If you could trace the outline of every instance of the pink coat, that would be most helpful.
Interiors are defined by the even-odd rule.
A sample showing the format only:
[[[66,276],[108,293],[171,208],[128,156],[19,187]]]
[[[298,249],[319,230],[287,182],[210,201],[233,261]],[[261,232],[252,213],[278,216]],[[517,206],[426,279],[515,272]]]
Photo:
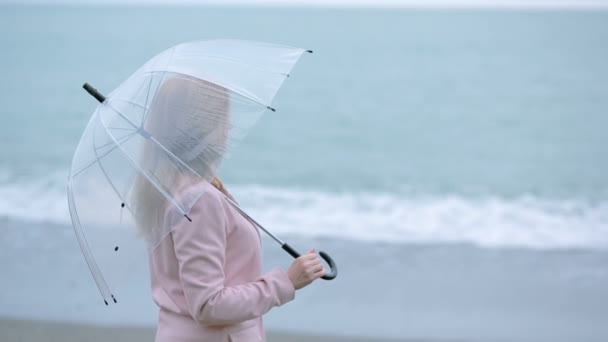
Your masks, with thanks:
[[[285,271],[278,268],[262,275],[261,240],[258,229],[235,210],[217,189],[207,182],[200,182],[184,192],[184,196],[200,196],[190,211],[191,223],[174,209],[168,210],[166,224],[171,224],[171,231],[150,254],[152,298],[160,308],[156,342],[232,341],[260,342],[266,340],[262,318],[272,307],[279,306],[294,299],[295,290]]]

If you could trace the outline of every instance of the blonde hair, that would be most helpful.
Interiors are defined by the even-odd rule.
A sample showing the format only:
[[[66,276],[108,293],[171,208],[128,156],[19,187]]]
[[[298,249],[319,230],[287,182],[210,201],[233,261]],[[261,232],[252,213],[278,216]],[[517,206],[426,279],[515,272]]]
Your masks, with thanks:
[[[132,205],[139,237],[148,238],[155,236],[161,238],[153,233],[164,231],[162,227],[169,204],[166,196],[177,197],[183,189],[205,179],[226,195],[223,183],[214,173],[222,158],[227,147],[230,102],[228,90],[220,86],[184,75],[179,74],[165,80],[159,87],[146,118],[144,135],[148,134],[156,140],[146,139],[141,149],[141,162],[147,174],[138,173],[132,189]],[[158,187],[167,193],[162,194]],[[175,158],[185,163],[176,162]],[[164,147],[159,147],[158,142]]]
[[[224,195],[229,196],[224,184],[220,178],[216,176],[217,177],[214,177],[211,183],[214,187],[224,194]]]

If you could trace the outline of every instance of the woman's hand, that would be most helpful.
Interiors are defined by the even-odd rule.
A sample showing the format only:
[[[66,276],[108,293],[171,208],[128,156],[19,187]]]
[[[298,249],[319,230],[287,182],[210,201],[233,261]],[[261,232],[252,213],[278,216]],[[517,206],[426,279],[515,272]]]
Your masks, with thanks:
[[[321,262],[314,249],[311,249],[308,253],[301,256],[296,259],[287,271],[288,276],[296,290],[298,290],[310,284],[315,280],[321,277],[326,273]]]

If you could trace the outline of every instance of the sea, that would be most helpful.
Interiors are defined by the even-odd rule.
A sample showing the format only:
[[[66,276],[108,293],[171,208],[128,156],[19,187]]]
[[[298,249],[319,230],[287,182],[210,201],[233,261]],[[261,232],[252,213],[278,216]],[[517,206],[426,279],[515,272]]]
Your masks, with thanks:
[[[138,263],[124,277],[126,286],[117,305],[104,305],[78,246],[70,221],[65,188],[68,169],[79,138],[97,103],[80,88],[85,81],[107,94],[150,58],[168,47],[187,41],[220,38],[248,39],[283,44],[314,50],[302,58],[274,100],[277,111],[266,113],[219,170],[224,182],[250,215],[301,252],[313,248],[328,252],[339,266],[339,277],[331,281],[320,280],[297,293],[295,301],[273,310],[264,318],[268,329],[319,334],[438,341],[608,341],[608,11],[589,9],[500,9],[348,8],[103,5],[4,5],[0,10],[0,316],[112,325],[154,325],[158,312],[150,297],[145,255],[132,255]],[[288,267],[292,260],[272,239],[264,238],[264,268]],[[119,215],[118,208],[98,208],[109,215]]]

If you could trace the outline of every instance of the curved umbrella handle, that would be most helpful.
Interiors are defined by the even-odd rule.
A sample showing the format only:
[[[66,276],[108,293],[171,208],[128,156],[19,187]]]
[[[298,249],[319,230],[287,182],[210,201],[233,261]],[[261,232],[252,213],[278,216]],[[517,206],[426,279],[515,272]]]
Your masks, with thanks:
[[[321,277],[322,279],[326,280],[330,280],[335,279],[338,273],[338,269],[337,266],[332,258],[326,253],[322,251],[319,251],[319,255],[326,261],[330,268],[330,272]],[[283,242],[282,249],[284,250],[293,257],[297,258],[302,255],[299,253],[288,244]]]
[[[337,277],[338,270],[337,266],[332,258],[328,254],[323,251],[319,251],[320,256],[326,261],[330,268],[330,272],[325,274],[321,278],[325,280],[331,280]]]

